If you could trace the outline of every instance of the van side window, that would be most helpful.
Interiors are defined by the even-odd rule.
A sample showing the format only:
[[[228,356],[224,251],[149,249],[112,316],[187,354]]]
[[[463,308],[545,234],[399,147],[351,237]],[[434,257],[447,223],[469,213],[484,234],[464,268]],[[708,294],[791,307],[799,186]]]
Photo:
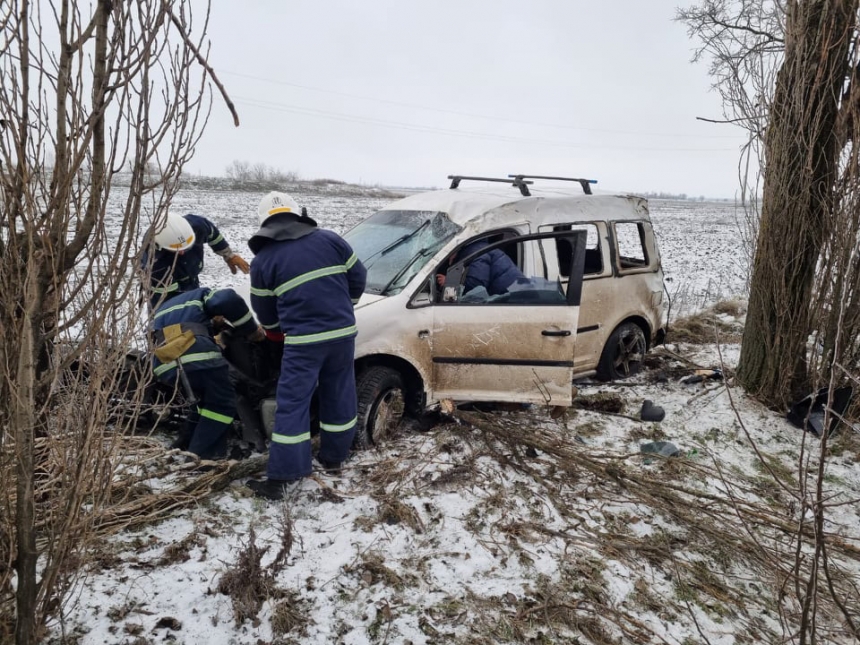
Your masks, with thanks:
[[[613,224],[618,252],[618,270],[643,268],[649,264],[645,243],[645,231],[642,223],[632,222],[617,222]]]
[[[585,256],[584,276],[603,274],[603,263],[597,226],[593,224],[557,225],[552,228],[553,232],[561,231],[582,230],[586,231],[587,236]],[[557,238],[556,243],[559,270],[561,278],[569,278],[569,268],[571,264],[572,249],[570,243],[567,239]]]

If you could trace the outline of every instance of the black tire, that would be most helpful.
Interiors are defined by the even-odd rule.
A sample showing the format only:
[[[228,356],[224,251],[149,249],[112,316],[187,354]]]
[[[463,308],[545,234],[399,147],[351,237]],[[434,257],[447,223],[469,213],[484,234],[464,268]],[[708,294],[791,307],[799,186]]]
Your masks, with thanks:
[[[610,381],[625,378],[637,374],[642,367],[647,347],[645,334],[640,326],[633,322],[624,322],[615,329],[610,336],[603,350],[597,369],[597,378],[603,381]]]
[[[381,366],[375,366],[368,369],[358,375],[356,384],[358,404],[357,422],[353,448],[357,450],[367,449],[377,445],[394,431],[403,419],[405,408],[405,394],[402,377],[396,370]]]

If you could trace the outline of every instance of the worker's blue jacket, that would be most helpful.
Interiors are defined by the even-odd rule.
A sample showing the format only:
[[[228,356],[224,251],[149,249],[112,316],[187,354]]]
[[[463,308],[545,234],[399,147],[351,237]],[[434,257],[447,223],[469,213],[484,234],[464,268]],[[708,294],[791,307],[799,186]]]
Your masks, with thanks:
[[[261,228],[248,242],[255,256],[251,264],[251,304],[260,322],[270,336],[282,331],[285,345],[304,345],[334,341],[355,336],[357,332],[353,307],[363,293],[366,279],[366,270],[347,242],[334,232],[318,228],[311,218],[290,213],[281,213],[269,217]]]
[[[195,343],[179,358],[185,371],[193,371],[228,365],[213,337],[211,321],[214,316],[223,316],[236,330],[240,334],[249,335],[257,329],[257,322],[244,300],[233,289],[221,289],[199,288],[179,295],[162,304],[155,313],[150,327],[157,338],[159,331],[170,325],[179,324],[195,333]],[[153,357],[153,366],[156,377],[169,381],[175,379],[176,361],[162,364],[157,357]]]
[[[469,265],[464,284],[464,294],[479,286],[484,286],[490,295],[504,294],[515,281],[526,278],[508,255],[499,249],[494,249],[481,255]],[[466,246],[458,254],[458,258],[463,258],[482,249],[488,245],[487,240],[480,240]]]
[[[150,278],[150,294],[151,304],[154,308],[164,298],[171,298],[175,295],[199,288],[199,276],[204,266],[204,244],[208,244],[214,253],[222,253],[230,248],[228,243],[213,222],[202,216],[188,214],[183,217],[188,221],[195,235],[195,241],[190,248],[181,253],[160,249],[153,254]],[[143,265],[146,269],[149,259],[149,251],[143,255]]]

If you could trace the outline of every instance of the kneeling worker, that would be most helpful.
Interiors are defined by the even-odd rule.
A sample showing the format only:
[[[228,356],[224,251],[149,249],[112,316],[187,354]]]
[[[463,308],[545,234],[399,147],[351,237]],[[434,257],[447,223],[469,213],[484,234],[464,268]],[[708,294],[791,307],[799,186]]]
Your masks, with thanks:
[[[263,340],[266,334],[258,325],[244,300],[233,289],[219,289],[199,288],[174,297],[160,306],[153,316],[152,329],[155,343],[154,374],[161,382],[177,386],[178,371],[182,370],[199,405],[189,418],[186,426],[172,447],[189,450],[204,459],[217,459],[226,456],[227,433],[235,415],[235,395],[229,376],[228,364],[214,338],[212,319],[221,315],[238,333],[246,335],[253,340]]]
[[[365,290],[366,270],[346,241],[332,231],[317,228],[316,222],[301,211],[293,198],[283,193],[273,192],[264,197],[259,206],[261,228],[248,242],[255,256],[251,264],[251,299],[253,308],[270,339],[283,341],[282,365],[277,388],[277,408],[268,464],[266,480],[247,482],[256,495],[272,499],[283,498],[285,484],[312,474],[312,462],[309,411],[311,399],[318,382],[320,434],[319,463],[327,470],[336,470],[348,456],[353,441],[357,419],[357,398],[355,386],[354,359],[356,328],[353,307]]]

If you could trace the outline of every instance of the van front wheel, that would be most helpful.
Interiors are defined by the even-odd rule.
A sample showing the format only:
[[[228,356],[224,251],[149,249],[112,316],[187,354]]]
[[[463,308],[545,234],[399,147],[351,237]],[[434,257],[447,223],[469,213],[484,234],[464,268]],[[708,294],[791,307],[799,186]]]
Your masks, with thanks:
[[[603,350],[597,369],[597,376],[600,380],[607,381],[625,378],[638,373],[642,366],[647,348],[647,343],[643,330],[635,322],[625,322],[618,326],[610,336]]]
[[[356,432],[353,447],[358,450],[367,449],[377,445],[394,431],[403,419],[405,407],[405,398],[402,377],[396,370],[382,366],[373,366],[357,375],[356,385],[358,405]]]

